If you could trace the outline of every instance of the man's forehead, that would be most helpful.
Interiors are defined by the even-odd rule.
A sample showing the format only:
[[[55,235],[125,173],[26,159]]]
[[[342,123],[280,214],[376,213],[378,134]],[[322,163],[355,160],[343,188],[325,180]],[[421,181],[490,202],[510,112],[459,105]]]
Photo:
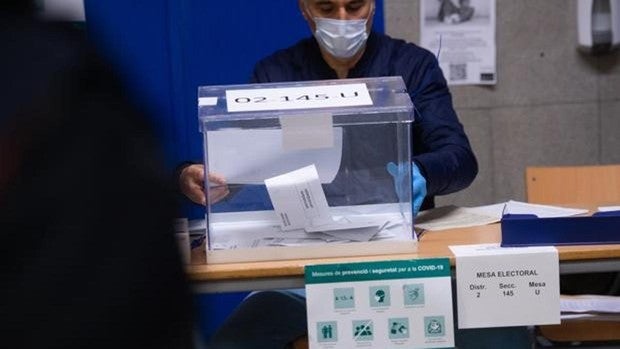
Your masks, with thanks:
[[[344,5],[351,3],[368,3],[375,0],[303,0],[310,4],[346,4]]]

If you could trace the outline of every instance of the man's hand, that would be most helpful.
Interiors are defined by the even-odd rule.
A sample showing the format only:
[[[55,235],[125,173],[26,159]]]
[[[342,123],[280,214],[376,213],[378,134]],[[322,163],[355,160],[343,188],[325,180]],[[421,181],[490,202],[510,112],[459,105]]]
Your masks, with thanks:
[[[204,184],[205,175],[204,166],[200,164],[193,164],[184,168],[181,173],[179,179],[180,188],[183,194],[186,195],[189,199],[198,204],[206,205],[206,200],[204,192]],[[218,202],[229,194],[229,190],[225,180],[222,176],[212,173],[208,173],[208,181],[210,186],[209,195],[209,202],[212,204]]]
[[[426,183],[426,179],[424,178],[416,164],[412,162],[412,200],[413,216],[415,217],[418,213],[423,201],[427,194]],[[396,193],[401,201],[405,196],[405,184],[403,176],[398,170],[398,167],[395,163],[391,162],[387,164],[387,170],[394,179]]]

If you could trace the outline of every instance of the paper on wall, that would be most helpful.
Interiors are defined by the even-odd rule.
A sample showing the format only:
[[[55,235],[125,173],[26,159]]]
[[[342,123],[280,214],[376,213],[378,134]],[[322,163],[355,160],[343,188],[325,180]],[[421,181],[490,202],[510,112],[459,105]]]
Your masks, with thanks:
[[[441,68],[449,85],[478,84],[496,84],[496,45],[495,40],[496,4],[495,0],[474,0],[468,1],[446,0],[442,1],[432,0],[420,0],[421,26],[420,30],[421,36],[420,45],[436,54]]]

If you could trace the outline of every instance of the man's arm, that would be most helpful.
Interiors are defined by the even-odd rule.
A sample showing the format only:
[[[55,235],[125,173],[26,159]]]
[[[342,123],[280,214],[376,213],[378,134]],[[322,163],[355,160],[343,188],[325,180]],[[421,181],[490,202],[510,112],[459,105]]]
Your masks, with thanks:
[[[414,155],[413,159],[420,169],[427,181],[427,190],[429,196],[449,194],[464,189],[472,183],[478,171],[478,167],[476,159],[463,128],[453,108],[451,95],[441,70],[435,58],[430,53],[422,65],[424,73],[415,81],[409,82],[416,84],[408,86],[416,111],[413,129]]]

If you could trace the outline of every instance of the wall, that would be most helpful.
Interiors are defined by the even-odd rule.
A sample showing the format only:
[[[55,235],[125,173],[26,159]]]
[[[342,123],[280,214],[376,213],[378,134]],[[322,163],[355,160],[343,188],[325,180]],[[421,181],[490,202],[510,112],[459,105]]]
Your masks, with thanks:
[[[451,87],[455,106],[478,158],[480,169],[479,175],[470,188],[458,193],[438,198],[437,205],[454,204],[463,206],[487,204],[511,199],[525,200],[524,172],[527,165],[575,165],[620,163],[620,53],[598,57],[587,56],[577,52],[576,0],[497,0],[497,26],[496,31],[498,84],[492,87],[474,86]],[[385,25],[387,34],[416,43],[419,39],[419,0],[385,0]]]

